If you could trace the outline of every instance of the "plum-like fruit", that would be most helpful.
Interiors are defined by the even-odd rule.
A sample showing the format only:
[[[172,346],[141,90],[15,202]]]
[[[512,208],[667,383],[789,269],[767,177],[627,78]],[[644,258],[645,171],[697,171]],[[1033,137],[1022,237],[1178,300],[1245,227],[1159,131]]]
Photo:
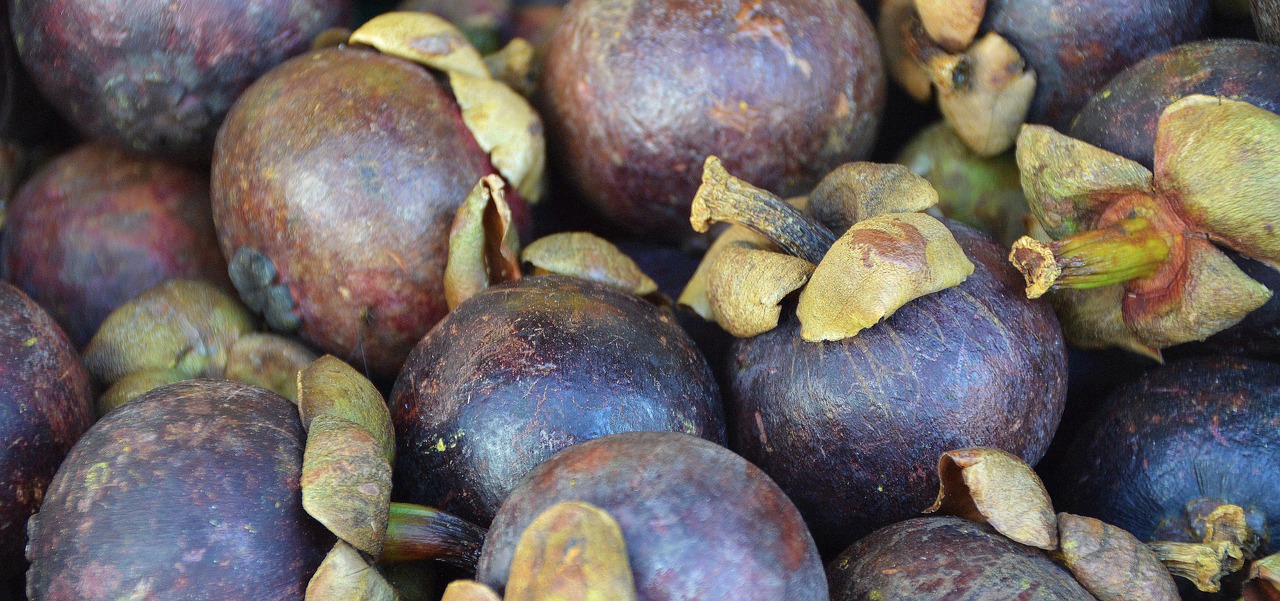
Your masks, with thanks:
[[[86,143],[56,158],[24,185],[9,208],[4,238],[0,243],[0,275],[24,290],[51,313],[78,347],[85,345],[112,310],[142,292],[169,279],[184,277],[203,278],[230,288],[225,261],[219,249],[210,212],[208,176],[180,165],[120,150],[101,143]]]
[[[869,155],[883,109],[884,85],[878,42],[864,11],[854,2],[843,0],[585,0],[569,3],[548,43],[540,86],[551,151],[565,165],[574,184],[607,218],[634,232],[672,239],[693,236],[687,220],[705,157],[717,154],[734,174],[785,197],[807,191],[834,166]]]
[[[725,401],[731,447],[768,473],[798,505],[824,552],[834,553],[879,526],[913,516],[930,505],[937,493],[936,457],[950,449],[980,446],[999,447],[1033,464],[1045,453],[1063,412],[1066,389],[1065,347],[1059,325],[1049,304],[1025,299],[1022,278],[1007,264],[1006,251],[983,234],[953,221],[947,225],[976,269],[961,285],[913,300],[884,321],[840,342],[808,342],[802,339],[799,321],[789,309],[777,328],[751,338],[738,339],[731,348]]]
[[[160,0],[139,0],[123,3],[113,0],[11,0],[12,27],[19,54],[46,97],[86,135],[142,152],[207,160],[220,123],[236,97],[258,77],[284,60],[307,49],[314,36],[346,19],[351,0],[191,0],[177,3]]]
[[[680,433],[633,432],[613,435],[579,444],[562,451],[530,473],[503,505],[487,534],[476,577],[499,591],[508,578],[513,553],[520,534],[543,511],[561,501],[584,501],[606,511],[620,524],[640,601],[683,599],[751,601],[762,600],[826,601],[827,587],[819,555],[799,513],[783,493],[763,472],[733,453],[711,442]]]
[[[265,389],[229,381],[192,380],[155,389],[110,412],[83,436],[62,464],[29,528],[27,592],[31,600],[144,598],[227,599],[301,599],[308,581],[334,539],[303,510],[300,482],[305,435],[295,404]]]
[[[221,245],[230,263],[231,277],[249,308],[262,312],[275,330],[298,331],[302,338],[378,377],[392,379],[415,344],[447,311],[443,290],[449,231],[456,209],[481,177],[496,171],[463,120],[457,102],[433,72],[406,60],[364,49],[348,47],[314,51],[291,60],[271,71],[247,90],[230,113],[219,136],[213,164],[213,214]],[[516,193],[506,195],[518,223],[528,227],[528,208]]]
[[[463,302],[424,337],[406,362],[390,398],[397,439],[396,492],[406,500],[440,508],[482,525],[488,524],[508,494],[529,471],[564,447],[620,431],[681,431],[725,444],[724,416],[716,383],[701,353],[671,315],[640,298],[598,283],[559,275],[539,275],[493,287]]]
[[[39,507],[47,486],[62,460],[93,422],[92,398],[88,376],[75,350],[57,324],[33,301],[13,286],[0,281],[0,450],[0,542],[0,594],[7,598],[20,598],[22,571],[25,565],[22,560],[27,520]]]

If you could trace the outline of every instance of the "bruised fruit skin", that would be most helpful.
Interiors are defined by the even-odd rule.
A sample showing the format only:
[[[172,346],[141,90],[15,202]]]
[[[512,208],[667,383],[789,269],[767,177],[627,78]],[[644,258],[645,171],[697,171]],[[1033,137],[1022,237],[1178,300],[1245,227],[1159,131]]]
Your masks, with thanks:
[[[723,445],[725,441],[724,417],[717,386],[701,353],[670,314],[642,299],[594,282],[562,276],[533,276],[488,289],[461,304],[422,339],[406,363],[390,399],[398,444],[395,489],[406,501],[433,506],[486,526],[511,491],[525,474],[564,447],[610,434],[631,431],[673,431],[695,435]]]
[[[218,140],[213,166],[213,215],[222,247],[230,262],[232,278],[249,308],[263,312],[275,329],[297,329],[302,338],[380,378],[392,378],[414,345],[447,311],[442,285],[450,228],[456,209],[481,177],[495,171],[462,120],[460,110],[444,85],[427,69],[404,60],[353,47],[305,53],[265,75],[246,92],[228,116]],[[507,195],[518,224],[527,225],[527,206],[514,194]]]
[[[1128,530],[1142,541],[1163,540],[1200,543],[1188,524],[1188,507],[1209,500],[1241,506],[1254,529],[1265,523],[1257,558],[1274,551],[1280,538],[1280,368],[1271,363],[1220,357],[1184,360],[1147,373],[1139,380],[1116,390],[1095,412],[1076,438],[1057,477],[1055,500],[1066,510],[1094,517]]]
[[[299,482],[305,437],[295,405],[267,390],[230,381],[192,380],[156,389],[121,406],[98,422],[77,444],[55,477],[39,513],[31,520],[27,590],[31,600],[116,599],[144,592],[153,598],[262,599],[300,599],[310,577],[334,539],[303,512]]]
[[[500,591],[507,581],[515,547],[521,533],[542,512],[561,501],[583,501],[608,512],[620,524],[640,601],[691,599],[707,600],[827,600],[827,587],[819,555],[798,512],[783,493],[764,473],[733,453],[710,442],[684,434],[647,432],[618,434],[582,443],[559,453],[529,474],[503,505],[488,532],[475,579]]]
[[[119,150],[101,143],[85,143],[54,160],[27,182],[9,207],[5,235],[0,244],[0,275],[23,289],[50,312],[77,346],[84,346],[112,310],[146,290],[169,279],[184,277],[202,278],[229,288],[225,262],[219,249],[209,209],[209,184],[204,175],[179,165]]]
[[[850,601],[866,599],[910,599],[922,601],[950,599],[1017,599],[1026,601],[1093,600],[1092,596],[1064,569],[1056,564],[1042,551],[1018,544],[1000,535],[988,526],[953,517],[933,517],[908,520],[881,529],[856,542],[827,566],[832,601]]]
[[[1027,120],[1065,131],[1080,108],[1117,73],[1147,56],[1198,37],[1207,19],[1209,0],[1156,0],[1140,2],[1121,0],[989,0],[982,28],[1000,34],[1016,47],[1037,78],[1036,92]]]
[[[799,507],[823,551],[835,553],[874,528],[918,514],[932,503],[937,492],[936,457],[950,449],[980,446],[998,447],[1034,464],[1044,453],[1064,411],[1067,363],[1061,331],[1049,304],[1025,299],[1020,275],[1007,264],[1002,247],[969,227],[950,221],[947,225],[976,269],[961,285],[915,299],[884,321],[840,342],[811,343],[801,339],[799,322],[788,309],[778,327],[761,335],[737,340],[731,349],[725,400],[731,447],[771,475]]]
[[[112,0],[12,0],[12,27],[20,56],[43,93],[86,136],[147,153],[198,160],[208,158],[220,123],[237,96],[265,71],[308,48],[313,36],[344,21],[350,9],[350,0],[199,0],[177,3],[149,0],[122,3]]]
[[[1138,162],[1149,169],[1153,166],[1157,124],[1164,109],[1181,98],[1194,94],[1219,96],[1244,101],[1271,112],[1280,112],[1280,78],[1275,77],[1280,70],[1280,47],[1249,40],[1221,39],[1188,43],[1149,57],[1120,73],[1090,99],[1071,123],[1069,135]]]
[[[11,285],[0,281],[0,449],[0,474],[4,475],[0,489],[0,593],[7,598],[20,598],[23,548],[25,543],[27,518],[38,508],[47,486],[62,459],[93,422],[92,397],[88,377],[74,349],[58,326],[37,304]]]
[[[590,0],[568,4],[547,46],[541,89],[551,152],[567,165],[570,179],[594,206],[625,229],[669,239],[689,237],[688,211],[706,156],[716,153],[736,175],[785,197],[807,192],[822,176],[839,164],[869,155],[884,105],[884,81],[878,44],[867,17],[855,3],[842,0]]]

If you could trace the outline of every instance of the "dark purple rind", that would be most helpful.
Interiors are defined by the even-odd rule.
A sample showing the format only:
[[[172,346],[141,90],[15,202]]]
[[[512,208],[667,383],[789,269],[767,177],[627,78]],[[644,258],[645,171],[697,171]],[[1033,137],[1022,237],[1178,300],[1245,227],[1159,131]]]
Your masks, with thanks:
[[[632,232],[669,240],[692,237],[688,211],[708,154],[718,155],[733,174],[785,197],[808,192],[832,167],[869,156],[884,106],[885,86],[878,44],[868,19],[855,2],[840,0],[762,0],[750,2],[715,2],[707,0],[588,0],[568,3],[548,44],[540,86],[552,165],[563,165],[584,196],[610,219]]]
[[[735,343],[725,401],[730,427],[730,447],[766,471],[799,506],[824,553],[835,553],[877,527],[916,515],[931,504],[938,491],[937,458],[946,450],[978,446],[997,446],[1034,464],[1044,453],[1058,425],[1065,402],[1067,366],[1061,330],[1049,304],[1025,299],[1023,278],[1006,262],[1006,250],[972,228],[948,221],[951,230],[976,269],[962,285],[911,301],[887,320],[841,342],[804,342],[792,307],[784,305],[782,322],[773,331]]]
[[[1118,389],[1100,406],[1072,444],[1054,487],[1054,501],[1062,510],[1098,518],[1122,528],[1144,541],[1170,536],[1170,529],[1160,527],[1185,520],[1185,505],[1200,499],[1220,499],[1266,518],[1268,540],[1258,552],[1259,557],[1270,553],[1280,541],[1280,423],[1280,365],[1227,357],[1187,359],[1149,372],[1139,380]]]
[[[1066,570],[1056,564],[1042,551],[1016,543],[1000,535],[988,526],[953,517],[932,517],[908,520],[881,529],[863,538],[840,554],[827,567],[832,601],[908,599],[915,601],[1014,599],[1021,601],[1090,601],[1094,599]]]
[[[169,279],[187,277],[204,279],[230,289],[226,263],[218,247],[210,212],[208,176],[180,165],[123,151],[100,143],[86,143],[56,158],[28,181],[9,206],[5,234],[0,244],[0,276],[16,284],[51,313],[78,348],[84,346],[111,312],[144,291]]]
[[[542,512],[560,501],[584,501],[604,509],[620,524],[640,601],[686,599],[704,601],[827,601],[827,588],[820,558],[796,508],[764,473],[730,451],[702,439],[678,433],[625,433],[585,442],[561,452],[528,475],[503,506],[488,532],[475,578],[499,591],[504,587],[519,534]]]
[[[1166,107],[1181,98],[1193,94],[1217,95],[1247,102],[1273,112],[1280,112],[1280,47],[1249,40],[1222,39],[1187,43],[1147,58],[1120,73],[1090,99],[1071,123],[1069,135],[1141,163],[1149,169],[1153,167],[1154,144],[1159,117]]]
[[[88,376],[75,350],[55,322],[33,301],[13,286],[0,281],[0,450],[0,560],[0,597],[20,598],[25,563],[23,559],[27,519],[39,507],[47,486],[65,455],[93,422],[93,401]]]
[[[302,599],[307,582],[335,539],[304,512],[299,482],[305,437],[295,405],[267,390],[230,381],[192,380],[155,389],[113,410],[85,434],[54,477],[42,508],[30,522],[28,594],[33,601],[102,600],[125,598],[184,599]]]
[[[174,3],[163,0],[11,0],[12,29],[20,56],[47,99],[88,137],[104,140],[140,152],[207,162],[220,122],[238,95],[263,73],[290,57],[305,51],[317,33],[346,21],[351,0],[192,0]]]
[[[1150,55],[1198,38],[1207,20],[1210,2],[1206,0],[990,0],[982,29],[997,32],[1017,48],[1030,68],[1036,72],[1037,87],[1027,121],[1045,124],[1065,132],[1074,116],[1092,95],[1123,69]]]
[[[273,262],[286,302],[291,296],[302,338],[379,378],[392,379],[415,344],[447,311],[442,288],[449,234],[455,211],[482,176],[495,172],[486,153],[476,143],[447,87],[420,64],[366,50],[336,48],[307,53],[274,69],[248,89],[228,116],[218,140],[213,165],[213,216],[225,256],[231,258],[244,247],[260,252]],[[518,226],[527,226],[528,208],[514,193],[507,196]]]
[[[724,445],[725,423],[718,388],[703,356],[670,314],[641,299],[605,285],[565,276],[532,276],[489,289],[462,303],[423,338],[407,361],[390,398],[397,443],[394,489],[399,499],[435,507],[481,525],[487,525],[515,485],[537,465],[567,446],[621,431],[682,431]]]

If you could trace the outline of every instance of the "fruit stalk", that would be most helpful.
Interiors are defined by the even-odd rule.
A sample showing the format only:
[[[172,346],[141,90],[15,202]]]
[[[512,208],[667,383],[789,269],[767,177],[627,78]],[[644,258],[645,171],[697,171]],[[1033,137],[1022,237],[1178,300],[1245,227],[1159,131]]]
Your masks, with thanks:
[[[1121,221],[1107,228],[1087,231],[1055,241],[1043,242],[1025,236],[1014,243],[1009,259],[1024,275],[1028,285],[1027,298],[1038,298],[1049,290],[1062,288],[1087,289],[1122,283],[1155,274],[1170,256],[1170,246],[1163,234],[1144,218],[1134,218]]]

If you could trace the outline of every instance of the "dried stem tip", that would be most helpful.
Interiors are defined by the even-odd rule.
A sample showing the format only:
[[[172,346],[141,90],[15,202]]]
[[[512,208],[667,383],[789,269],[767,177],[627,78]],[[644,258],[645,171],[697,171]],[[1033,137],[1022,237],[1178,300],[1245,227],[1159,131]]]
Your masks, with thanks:
[[[1148,543],[1149,547],[1172,574],[1189,580],[1195,584],[1199,590],[1206,592],[1218,592],[1221,588],[1221,579],[1241,569],[1244,565],[1243,553],[1239,547],[1233,543],[1225,541],[1210,543],[1191,543],[1160,541]]]
[[[1155,274],[1169,257],[1169,243],[1145,218],[1135,218],[1121,221],[1108,228],[1087,231],[1059,240],[1046,243],[1027,237],[1020,238],[1013,246],[1009,259],[1024,275],[1027,285],[1027,298],[1038,298],[1049,290],[1061,288],[1088,289],[1121,283]]]
[[[405,562],[430,559],[442,561],[473,571],[479,558],[485,535],[485,529],[452,515],[430,507],[403,503],[391,503],[386,540],[378,559],[379,563]]]

